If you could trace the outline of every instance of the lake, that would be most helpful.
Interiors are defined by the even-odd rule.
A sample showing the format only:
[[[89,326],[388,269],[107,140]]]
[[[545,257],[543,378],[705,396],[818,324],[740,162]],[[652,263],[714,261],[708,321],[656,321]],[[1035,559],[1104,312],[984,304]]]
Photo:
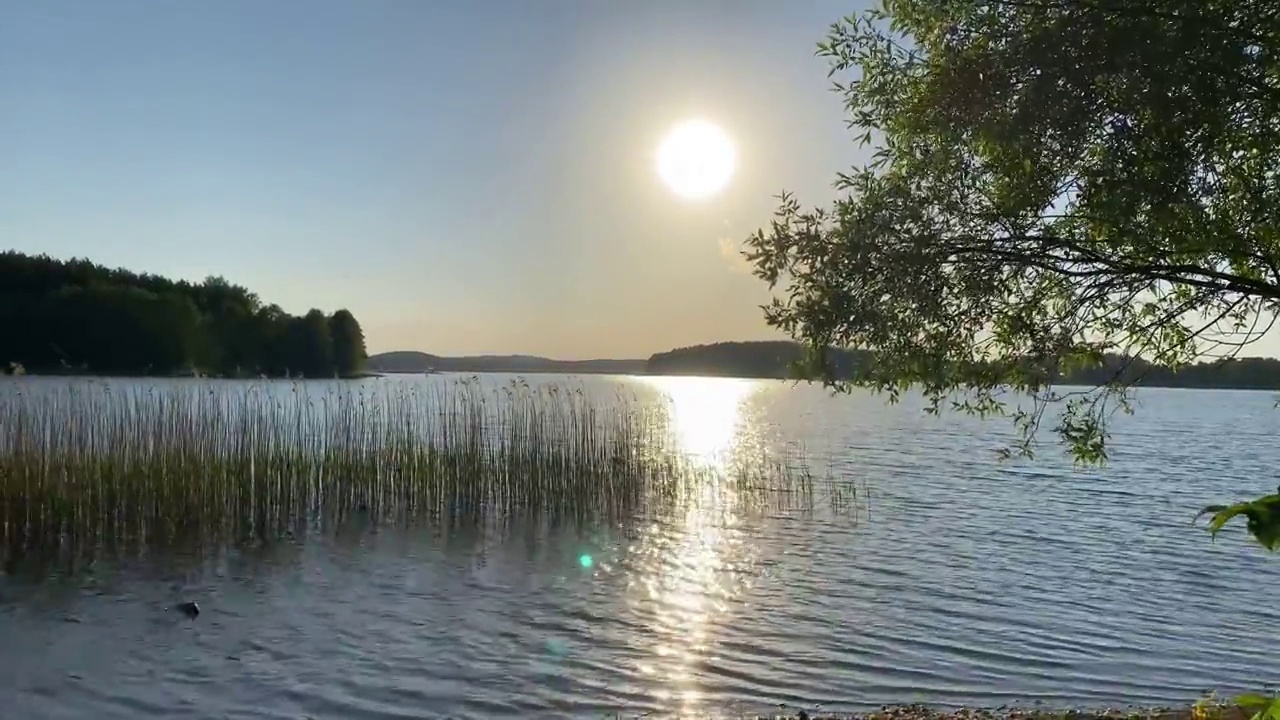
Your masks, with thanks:
[[[1150,389],[1138,391],[1136,413],[1114,419],[1111,463],[1103,470],[1074,470],[1048,433],[1036,461],[998,462],[994,453],[1012,438],[1008,421],[925,415],[912,397],[895,406],[867,393],[833,398],[819,388],[777,382],[691,378],[528,378],[528,383],[578,387],[604,405],[623,394],[659,408],[663,430],[691,461],[714,472],[734,451],[806,458],[818,488],[806,502],[755,502],[708,488],[707,497],[604,519],[508,515],[488,523],[382,522],[356,514],[317,533],[289,533],[272,542],[143,548],[57,572],[0,575],[0,718],[314,718],[735,716],[791,710],[865,711],[884,704],[1105,706],[1188,704],[1210,687],[1224,693],[1254,690],[1280,682],[1280,655],[1274,651],[1280,619],[1280,558],[1253,546],[1237,526],[1213,540],[1191,518],[1205,504],[1266,494],[1278,483],[1280,412],[1271,393]],[[421,376],[307,385],[338,392],[438,385],[458,378]],[[37,393],[80,380],[11,379],[0,391]],[[196,599],[203,612],[192,621],[169,608]],[[248,383],[212,382],[211,393],[245,393]],[[175,381],[117,381],[113,389],[165,386]],[[510,376],[483,376],[485,387],[508,385]]]

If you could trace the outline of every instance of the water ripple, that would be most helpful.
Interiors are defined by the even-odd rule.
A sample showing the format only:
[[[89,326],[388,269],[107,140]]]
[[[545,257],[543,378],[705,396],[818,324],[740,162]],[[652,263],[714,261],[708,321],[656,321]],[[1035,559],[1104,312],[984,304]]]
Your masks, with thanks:
[[[1280,565],[1232,529],[1213,544],[1189,518],[1204,503],[1265,492],[1280,452],[1272,442],[1280,423],[1267,394],[1143,390],[1140,411],[1114,428],[1112,465],[1103,471],[1080,471],[1049,451],[1040,461],[997,465],[990,456],[1009,428],[962,418],[923,417],[909,402],[892,408],[866,396],[831,400],[818,391],[777,386],[753,396],[754,435],[799,443],[870,493],[869,515],[858,520],[826,509],[775,511],[731,503],[606,526],[545,525],[513,519],[502,531],[353,528],[268,551],[232,553],[206,562],[148,557],[97,569],[93,578],[27,584],[0,575],[0,704],[7,718],[270,717],[359,718],[597,716],[607,713],[768,712],[783,704],[853,710],[916,700],[937,705],[1173,703],[1190,701],[1208,687],[1240,692],[1280,680],[1272,630],[1280,621]],[[186,595],[200,598],[204,613],[193,623],[163,609]],[[682,427],[705,455],[724,435],[693,424]]]

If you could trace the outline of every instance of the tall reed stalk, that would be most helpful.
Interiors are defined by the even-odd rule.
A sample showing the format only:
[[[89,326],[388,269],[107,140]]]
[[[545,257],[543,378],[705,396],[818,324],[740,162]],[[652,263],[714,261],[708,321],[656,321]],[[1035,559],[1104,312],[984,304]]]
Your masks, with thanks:
[[[145,546],[191,538],[220,541],[295,533],[331,525],[357,513],[381,521],[403,521],[416,517],[490,519],[527,513],[577,517],[614,517],[673,506],[716,483],[742,495],[812,495],[812,477],[767,458],[720,472],[692,466],[672,451],[655,409],[622,396],[601,404],[577,389],[516,384],[491,392],[467,381],[447,386],[403,387],[389,393],[333,387],[316,394],[307,383],[242,385],[174,384],[150,388],[97,384],[14,385],[0,392],[0,540],[10,553],[22,548],[79,548],[128,543]]]

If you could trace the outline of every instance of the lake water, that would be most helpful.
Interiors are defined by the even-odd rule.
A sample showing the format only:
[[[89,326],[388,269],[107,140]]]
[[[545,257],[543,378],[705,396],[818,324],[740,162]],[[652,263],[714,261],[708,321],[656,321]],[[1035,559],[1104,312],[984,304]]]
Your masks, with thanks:
[[[1280,415],[1269,392],[1140,390],[1136,414],[1114,420],[1111,464],[1102,471],[1077,471],[1051,446],[1035,462],[998,463],[994,452],[1011,437],[1008,422],[927,416],[911,400],[892,407],[870,394],[833,398],[816,388],[735,379],[545,378],[529,381],[579,384],[604,397],[617,388],[668,406],[673,438],[709,466],[741,437],[804,450],[814,471],[859,488],[858,507],[735,504],[732,498],[596,525],[510,517],[498,526],[380,526],[354,517],[333,532],[197,554],[158,550],[43,578],[0,575],[0,718],[326,718],[735,716],[800,708],[855,711],[894,703],[1085,706],[1187,703],[1211,687],[1230,694],[1280,682],[1280,558],[1255,547],[1234,527],[1214,541],[1190,519],[1203,504],[1264,494],[1278,483]],[[191,621],[166,608],[188,598],[199,601],[203,614]],[[366,385],[443,383],[448,377],[370,379]]]

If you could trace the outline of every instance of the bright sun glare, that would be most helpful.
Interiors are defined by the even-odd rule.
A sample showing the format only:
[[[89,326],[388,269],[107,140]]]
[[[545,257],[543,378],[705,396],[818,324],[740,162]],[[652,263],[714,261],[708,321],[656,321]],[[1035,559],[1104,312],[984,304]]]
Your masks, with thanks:
[[[733,142],[720,127],[704,120],[690,120],[678,125],[670,131],[662,141],[657,151],[657,172],[665,184],[676,194],[688,199],[702,199],[715,194],[724,188],[735,170],[736,154]]]

